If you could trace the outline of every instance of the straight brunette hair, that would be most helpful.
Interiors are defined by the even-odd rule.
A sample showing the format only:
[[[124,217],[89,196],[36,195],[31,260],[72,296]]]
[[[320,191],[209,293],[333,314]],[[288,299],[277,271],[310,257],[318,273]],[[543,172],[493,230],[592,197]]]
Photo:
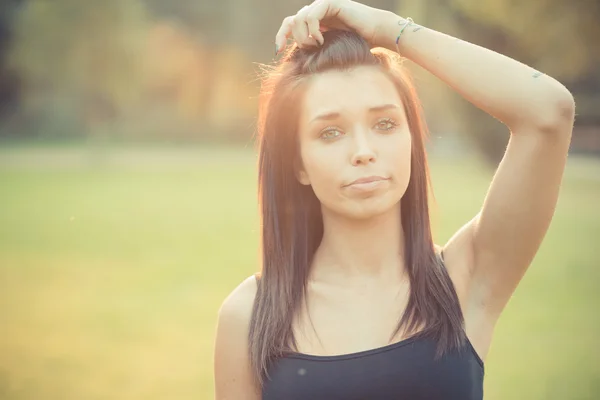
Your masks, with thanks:
[[[441,258],[436,252],[432,237],[428,204],[429,174],[424,143],[428,134],[418,97],[408,73],[401,65],[402,58],[397,54],[384,49],[371,49],[366,41],[354,32],[336,30],[324,32],[323,47],[302,49],[295,44],[287,49],[277,65],[263,65],[257,129],[259,196],[261,216],[261,255],[262,269],[256,276],[258,285],[249,328],[249,351],[252,369],[260,387],[269,378],[268,369],[276,359],[298,350],[292,327],[294,319],[306,294],[310,266],[323,235],[323,224],[320,203],[311,187],[303,185],[296,179],[297,166],[301,164],[298,134],[298,121],[303,87],[311,75],[331,70],[348,70],[362,65],[378,68],[389,77],[402,99],[412,138],[410,181],[400,203],[402,228],[404,232],[405,261],[410,289],[408,304],[403,314],[398,316],[398,323],[389,341],[401,330],[411,333],[415,336],[433,338],[437,344],[437,358],[452,349],[461,347],[466,339],[463,317],[454,287]]]

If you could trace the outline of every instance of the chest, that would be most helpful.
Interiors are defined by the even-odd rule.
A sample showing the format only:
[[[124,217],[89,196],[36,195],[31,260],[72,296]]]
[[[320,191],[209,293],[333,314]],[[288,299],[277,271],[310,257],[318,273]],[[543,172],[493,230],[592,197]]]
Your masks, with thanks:
[[[335,355],[352,353],[380,347],[390,343],[390,336],[394,331],[406,306],[408,295],[406,290],[362,290],[358,288],[354,291],[340,291],[330,290],[326,292],[313,291],[298,314],[295,322],[294,333],[298,346],[298,351],[305,354],[322,355]],[[395,338],[399,340],[401,332]]]
[[[386,399],[426,399],[430,400],[443,399],[479,400],[483,398],[483,367],[479,365],[468,343],[463,349],[454,351],[439,359],[435,359],[435,344],[427,339],[409,339],[385,347],[358,354],[325,357],[301,355],[293,355],[277,360],[270,372],[271,378],[263,387],[263,400],[278,399],[344,399],[348,400],[359,399],[381,400]]]

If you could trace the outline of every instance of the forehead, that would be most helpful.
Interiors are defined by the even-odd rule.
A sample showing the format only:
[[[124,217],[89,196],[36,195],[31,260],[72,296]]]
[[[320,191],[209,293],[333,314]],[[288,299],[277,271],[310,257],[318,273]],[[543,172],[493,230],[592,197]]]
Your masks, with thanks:
[[[313,117],[323,112],[334,111],[353,113],[357,113],[379,105],[388,103],[402,105],[402,100],[394,84],[385,74],[375,67],[359,67],[349,71],[330,71],[314,75],[308,84],[302,100],[302,116],[305,123]]]

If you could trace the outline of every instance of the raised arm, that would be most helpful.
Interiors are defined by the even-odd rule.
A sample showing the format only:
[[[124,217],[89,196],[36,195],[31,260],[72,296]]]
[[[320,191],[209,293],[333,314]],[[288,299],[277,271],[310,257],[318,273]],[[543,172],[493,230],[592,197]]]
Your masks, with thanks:
[[[379,42],[381,46],[396,51],[430,72],[451,87],[474,105],[501,121],[515,134],[536,134],[540,127],[547,128],[569,138],[574,109],[573,97],[563,85],[554,79],[522,63],[494,51],[413,23],[404,30],[396,46],[396,38],[406,20],[392,13],[387,13],[387,22],[382,23]]]
[[[379,33],[381,47],[395,50],[441,79],[473,104],[504,123],[510,132],[509,144],[494,177],[480,212],[453,236],[446,246],[445,254],[461,254],[461,268],[467,268],[460,275],[469,276],[470,291],[478,294],[471,300],[485,307],[488,314],[499,315],[534,257],[550,224],[556,204],[572,132],[575,105],[571,94],[560,82],[517,61],[493,51],[416,24],[409,25],[401,35],[397,47],[395,40],[405,20],[392,13],[387,13]]]

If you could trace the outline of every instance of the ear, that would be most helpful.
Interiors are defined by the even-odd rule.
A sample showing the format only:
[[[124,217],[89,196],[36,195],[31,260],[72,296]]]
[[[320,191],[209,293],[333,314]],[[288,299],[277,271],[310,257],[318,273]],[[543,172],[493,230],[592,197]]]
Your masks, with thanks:
[[[310,185],[310,181],[308,177],[308,176],[304,170],[300,170],[297,174],[297,178],[300,183],[304,185]]]
[[[299,182],[303,185],[310,185],[310,180],[301,162],[297,160],[294,163],[294,168],[296,177]]]

